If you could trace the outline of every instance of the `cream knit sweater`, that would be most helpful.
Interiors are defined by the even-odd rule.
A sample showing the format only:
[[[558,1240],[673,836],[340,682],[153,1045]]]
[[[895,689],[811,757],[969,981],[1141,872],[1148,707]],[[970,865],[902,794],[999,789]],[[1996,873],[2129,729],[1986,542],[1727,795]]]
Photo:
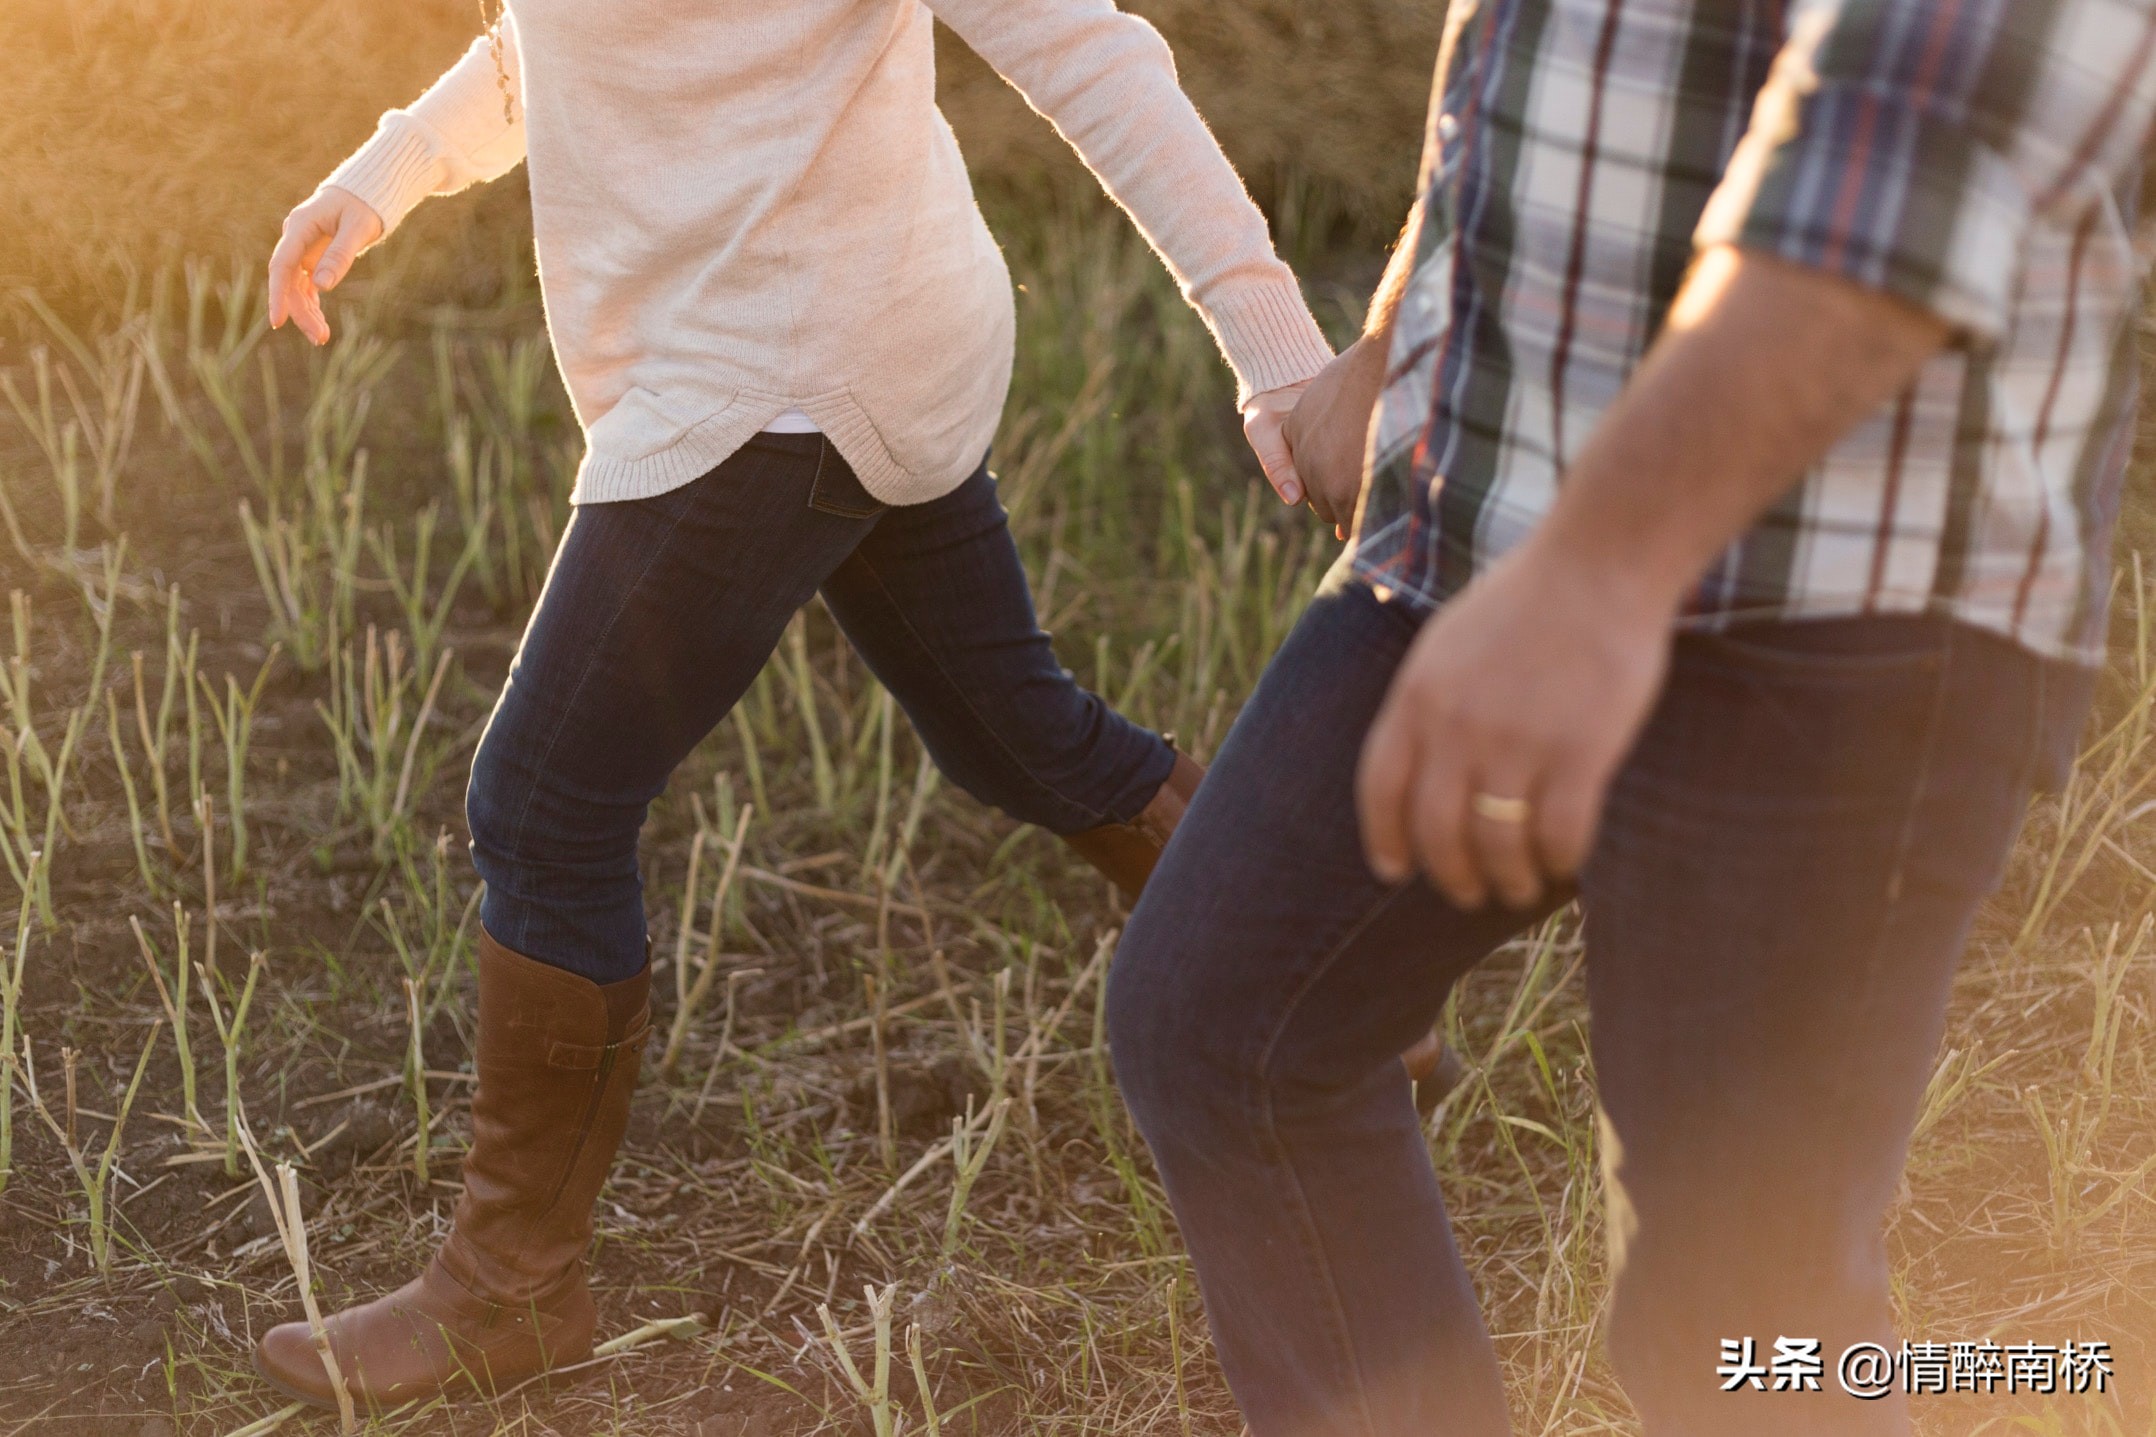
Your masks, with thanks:
[[[654,495],[704,474],[789,407],[806,412],[881,500],[916,504],[950,491],[979,463],[995,431],[1011,372],[1014,313],[1008,270],[977,209],[954,137],[935,105],[931,9],[1058,127],[1160,252],[1226,352],[1243,396],[1311,377],[1331,353],[1241,183],[1178,85],[1169,49],[1150,25],[1100,0],[515,0],[501,35],[507,94],[485,37],[409,109],[395,111],[329,181],[368,201],[392,230],[419,200],[499,176],[527,158],[541,279],[555,351],[589,444],[572,498],[589,503]]]

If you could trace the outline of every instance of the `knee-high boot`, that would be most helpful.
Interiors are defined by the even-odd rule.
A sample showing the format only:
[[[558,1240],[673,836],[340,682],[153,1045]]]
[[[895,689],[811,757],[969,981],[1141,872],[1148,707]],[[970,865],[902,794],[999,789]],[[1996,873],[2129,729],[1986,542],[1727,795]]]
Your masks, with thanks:
[[[492,1391],[590,1356],[596,1316],[584,1273],[593,1209],[624,1134],[649,1023],[649,972],[605,986],[512,952],[482,933],[479,954],[479,1016],[471,1145],[463,1164],[464,1187],[447,1240],[424,1272],[404,1288],[326,1319],[331,1345],[346,1384],[362,1409],[383,1410],[452,1389]],[[296,1399],[333,1407],[333,1388],[304,1321],[276,1326],[259,1343],[254,1360],[262,1377]]]

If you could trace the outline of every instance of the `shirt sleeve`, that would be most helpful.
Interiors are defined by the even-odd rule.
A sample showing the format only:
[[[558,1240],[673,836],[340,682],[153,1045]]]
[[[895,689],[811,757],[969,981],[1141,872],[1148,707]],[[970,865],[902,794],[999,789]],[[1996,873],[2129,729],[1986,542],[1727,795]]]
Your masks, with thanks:
[[[500,177],[525,159],[525,132],[518,39],[513,17],[505,13],[495,35],[481,35],[452,67],[411,106],[384,114],[374,136],[334,171],[325,183],[353,192],[378,212],[387,231],[393,231],[422,199]]]
[[[1153,27],[1107,0],[929,0],[930,8],[1025,97],[1076,151],[1165,261],[1187,299],[1201,312],[1238,379],[1240,397],[1311,378],[1332,356],[1289,268],[1276,256],[1265,220],[1179,83],[1169,46]]]
[[[1789,36],[1695,237],[1701,245],[1731,243],[1837,274],[1923,307],[1977,340],[1997,338],[2005,328],[2024,246],[2037,224],[2068,224],[2111,206],[2141,164],[2156,103],[2156,7],[2147,0],[2004,0],[1961,4],[1927,0],[1806,0],[1793,8]]]

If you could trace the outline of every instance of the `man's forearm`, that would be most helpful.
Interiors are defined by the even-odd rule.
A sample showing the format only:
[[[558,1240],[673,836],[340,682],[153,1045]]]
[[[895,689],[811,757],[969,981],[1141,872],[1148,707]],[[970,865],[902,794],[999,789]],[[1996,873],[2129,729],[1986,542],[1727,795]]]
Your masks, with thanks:
[[[1413,272],[1422,204],[1420,200],[1411,211],[1392,253],[1385,271],[1372,297],[1364,325],[1364,336],[1381,339],[1389,335],[1394,318]]]
[[[1667,328],[1565,474],[1560,496],[1532,542],[1609,580],[1612,596],[1673,613],[1707,566],[1847,433],[1907,386],[1950,336],[1941,320],[1838,277],[1727,247],[1704,255],[1673,306]]]

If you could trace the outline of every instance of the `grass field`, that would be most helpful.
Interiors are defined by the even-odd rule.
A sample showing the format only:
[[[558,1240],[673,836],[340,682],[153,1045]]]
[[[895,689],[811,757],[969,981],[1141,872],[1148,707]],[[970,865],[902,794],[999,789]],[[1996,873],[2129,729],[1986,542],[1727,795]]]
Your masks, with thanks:
[[[560,528],[578,441],[546,352],[514,188],[423,217],[340,295],[341,338],[325,353],[265,331],[248,237],[359,134],[382,97],[333,100],[351,133],[297,141],[259,177],[203,136],[142,129],[144,113],[186,113],[183,86],[118,45],[151,5],[0,0],[0,23],[68,73],[0,123],[0,178],[37,151],[43,239],[10,238],[0,353],[0,589],[10,598],[0,675],[0,1434],[266,1433],[282,1409],[247,1369],[250,1338],[299,1310],[301,1279],[252,1163],[292,1165],[311,1287],[325,1310],[413,1273],[441,1235],[455,1194],[468,1080],[474,882],[462,852],[462,773]],[[608,1349],[570,1384],[376,1423],[409,1434],[1235,1433],[1189,1270],[1146,1156],[1116,1098],[1101,1035],[1102,980],[1122,911],[1063,849],[942,787],[887,698],[815,610],[659,804],[644,846],[661,1026],[623,1161],[601,1206],[595,1273]],[[1892,1232],[1900,1320],[1913,1339],[2113,1343],[2118,1397],[1922,1399],[1923,1433],[2150,1433],[2156,1303],[2156,576],[2126,563],[2101,714],[2071,789],[2038,807],[1967,961]],[[1225,373],[1154,262],[1106,207],[1022,174],[1040,134],[999,134],[998,100],[964,97],[1021,293],[1018,371],[997,458],[1003,493],[1064,662],[1126,709],[1208,755],[1335,549],[1324,530],[1268,501],[1234,430]],[[1430,1120],[1429,1141],[1508,1368],[1521,1433],[1636,1432],[1598,1347],[1605,1274],[1577,925],[1568,915],[1484,965],[1447,1019],[1475,1074]],[[1385,182],[1354,195],[1346,161],[1273,186],[1328,322],[1349,323],[1374,270]],[[170,28],[182,56],[302,43],[309,13],[202,0]],[[438,60],[390,45],[400,26],[362,7],[329,38],[358,48],[367,84],[409,84]],[[163,145],[179,178],[144,193],[179,218],[136,235],[111,197],[61,191],[153,175]],[[1182,52],[1200,94],[1254,83],[1205,62],[1279,36],[1260,25]],[[459,7],[421,5],[411,46],[452,49]],[[1405,181],[1427,50],[1382,104],[1405,111]],[[254,219],[186,220],[187,176]],[[280,124],[307,85],[273,75],[257,93]],[[1409,7],[1370,4],[1322,23],[1401,24]],[[1279,138],[1222,122],[1232,149],[1261,159]],[[283,1430],[330,1432],[335,1419],[286,1414]],[[2145,465],[2129,529],[2150,533]]]

